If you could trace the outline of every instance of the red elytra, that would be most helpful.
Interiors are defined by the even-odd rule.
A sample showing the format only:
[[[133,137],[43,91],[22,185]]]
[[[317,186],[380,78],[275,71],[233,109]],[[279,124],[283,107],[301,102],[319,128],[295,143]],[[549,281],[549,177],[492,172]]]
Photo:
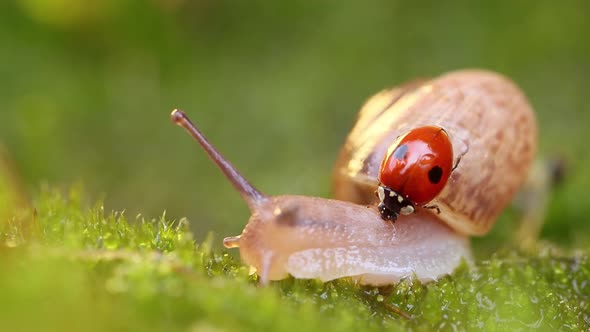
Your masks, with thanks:
[[[421,206],[431,201],[442,191],[450,176],[453,166],[453,148],[447,133],[443,128],[435,126],[424,126],[412,130],[397,140],[389,149],[380,167],[379,178],[381,185],[402,196],[414,204]]]

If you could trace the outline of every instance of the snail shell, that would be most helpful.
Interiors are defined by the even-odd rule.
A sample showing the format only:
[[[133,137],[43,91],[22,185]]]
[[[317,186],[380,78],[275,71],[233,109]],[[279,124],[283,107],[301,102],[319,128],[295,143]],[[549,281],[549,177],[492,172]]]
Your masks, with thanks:
[[[536,120],[532,109],[520,89],[508,79],[498,74],[481,70],[463,70],[449,73],[431,80],[415,81],[379,93],[368,100],[359,113],[357,121],[347,138],[334,169],[333,190],[335,198],[363,204],[372,204],[377,202],[374,192],[378,184],[379,167],[388,148],[397,137],[416,127],[427,125],[434,125],[444,128],[450,136],[455,156],[463,155],[459,166],[453,172],[445,188],[431,204],[438,206],[441,212],[438,217],[457,232],[467,235],[482,235],[488,232],[501,212],[511,200],[523,182],[536,152],[537,132]]]

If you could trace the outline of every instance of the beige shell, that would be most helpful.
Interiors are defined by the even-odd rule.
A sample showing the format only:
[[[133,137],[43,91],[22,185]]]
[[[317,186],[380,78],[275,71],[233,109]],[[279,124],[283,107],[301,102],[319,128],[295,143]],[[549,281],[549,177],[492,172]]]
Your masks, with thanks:
[[[479,70],[464,70],[448,73],[432,80],[416,81],[381,92],[369,99],[360,111],[358,118],[341,151],[334,172],[333,189],[335,198],[363,204],[376,203],[375,191],[379,167],[388,148],[397,137],[418,126],[433,125],[442,127],[450,134],[455,156],[464,154],[459,165],[452,174],[444,190],[432,203],[441,209],[440,218],[458,232],[468,235],[482,235],[488,232],[501,212],[511,200],[524,180],[536,152],[537,126],[534,114],[522,91],[507,78],[495,73]]]

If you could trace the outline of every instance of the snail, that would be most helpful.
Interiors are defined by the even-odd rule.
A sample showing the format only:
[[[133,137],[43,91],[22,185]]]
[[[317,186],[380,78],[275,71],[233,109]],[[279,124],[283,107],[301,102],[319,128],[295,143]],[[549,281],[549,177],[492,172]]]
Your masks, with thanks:
[[[522,92],[509,79],[488,71],[467,70],[448,73],[432,80],[416,81],[378,93],[363,106],[338,158],[334,171],[333,187],[335,199],[290,195],[268,196],[256,189],[215,149],[181,110],[174,110],[171,115],[172,121],[187,130],[198,142],[245,200],[251,212],[251,216],[241,235],[224,238],[226,248],[239,248],[242,260],[256,270],[262,284],[292,276],[307,279],[315,278],[326,281],[349,276],[362,284],[387,285],[412,275],[423,281],[435,280],[453,271],[464,258],[470,259],[471,254],[468,236],[485,234],[524,180],[536,150],[536,122],[534,114]],[[379,199],[375,193],[379,185],[379,170],[386,152],[396,140],[413,129],[423,126],[436,126],[444,129],[448,135],[455,155],[462,157],[460,165],[450,174],[446,185],[431,202],[439,211],[418,206],[413,213],[401,216],[394,222],[383,219],[377,208]]]

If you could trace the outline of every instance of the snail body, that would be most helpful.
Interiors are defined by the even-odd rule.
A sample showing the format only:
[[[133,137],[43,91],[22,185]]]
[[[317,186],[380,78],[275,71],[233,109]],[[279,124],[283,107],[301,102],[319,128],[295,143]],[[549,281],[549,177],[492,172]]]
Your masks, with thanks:
[[[364,284],[381,285],[393,283],[414,273],[422,280],[427,281],[449,273],[458,265],[463,257],[470,258],[470,248],[466,238],[457,234],[438,222],[432,214],[424,213],[408,216],[393,223],[382,220],[375,208],[342,201],[303,196],[278,196],[269,198],[256,208],[240,237],[231,237],[224,240],[226,247],[239,247],[242,260],[255,267],[263,283],[269,280],[279,280],[291,275],[297,278],[331,280],[343,277],[352,277]]]
[[[518,158],[518,153],[528,143],[531,157],[534,150],[534,118],[523,96],[513,84],[497,75],[484,72],[459,72],[447,82],[449,92],[440,91],[435,99],[442,105],[451,102],[439,95],[456,95],[454,89],[460,88],[465,97],[473,95],[470,105],[475,105],[472,116],[461,115],[464,111],[455,106],[453,116],[416,115],[427,103],[423,99],[431,90],[428,85],[413,83],[401,89],[388,90],[370,99],[361,111],[357,123],[351,132],[341,153],[336,168],[334,186],[337,199],[330,199],[292,195],[268,196],[257,190],[212,146],[182,111],[174,110],[171,116],[173,121],[187,130],[199,143],[241,195],[250,208],[251,216],[241,235],[224,239],[226,248],[239,248],[242,260],[256,269],[263,284],[292,275],[297,278],[315,278],[326,281],[344,277],[351,277],[364,284],[379,285],[390,284],[413,274],[422,281],[434,280],[453,271],[463,258],[469,259],[471,255],[467,235],[475,232],[461,232],[446,220],[464,211],[487,218],[483,223],[490,223],[491,215],[497,215],[502,204],[483,207],[484,212],[471,211],[476,204],[486,202],[471,191],[454,193],[448,190],[475,190],[476,184],[460,182],[480,182],[463,174],[468,162],[478,163],[475,167],[486,170],[479,157],[466,159],[477,148],[488,143],[484,135],[476,136],[477,142],[470,142],[472,130],[466,130],[466,117],[476,122],[481,116],[487,121],[487,112],[499,113],[502,120],[491,124],[497,126],[500,122],[508,128],[500,131],[526,142],[517,146],[517,151],[506,154],[500,147],[485,149],[496,153],[503,157]],[[400,135],[412,128],[430,124],[437,125],[449,132],[455,150],[456,139],[469,141],[469,152],[450,177],[449,182],[435,201],[443,206],[440,215],[426,209],[418,209],[412,214],[401,217],[394,223],[383,219],[377,210],[375,193],[379,166],[387,149],[384,142],[389,139],[389,145]],[[520,165],[517,174],[494,180],[506,195],[514,193],[522,179],[514,180],[528,168],[529,154],[522,153],[519,161],[528,165]],[[488,91],[509,93],[507,104],[497,103],[490,106],[504,105],[504,109],[480,110],[482,100],[501,98],[495,95],[487,96]],[[397,114],[396,104],[402,100],[406,111],[412,102],[420,101],[419,107],[411,107],[414,111]],[[483,88],[477,84],[463,84],[462,81],[479,82],[478,77],[482,75],[489,79]],[[533,121],[526,126],[507,120],[514,116],[521,121]],[[497,175],[500,168],[494,164],[488,167]],[[513,133],[524,128],[525,138]],[[410,86],[416,95],[407,100]],[[373,133],[364,133],[365,129],[379,129]],[[439,108],[431,108],[426,111],[439,113]],[[479,229],[481,222],[477,222],[473,229]],[[384,148],[381,152],[366,150]],[[492,130],[494,137],[498,136],[497,130]],[[511,197],[501,197],[502,203]],[[438,90],[441,83],[432,86]],[[491,162],[488,157],[483,162]],[[517,111],[511,115],[503,114]]]

